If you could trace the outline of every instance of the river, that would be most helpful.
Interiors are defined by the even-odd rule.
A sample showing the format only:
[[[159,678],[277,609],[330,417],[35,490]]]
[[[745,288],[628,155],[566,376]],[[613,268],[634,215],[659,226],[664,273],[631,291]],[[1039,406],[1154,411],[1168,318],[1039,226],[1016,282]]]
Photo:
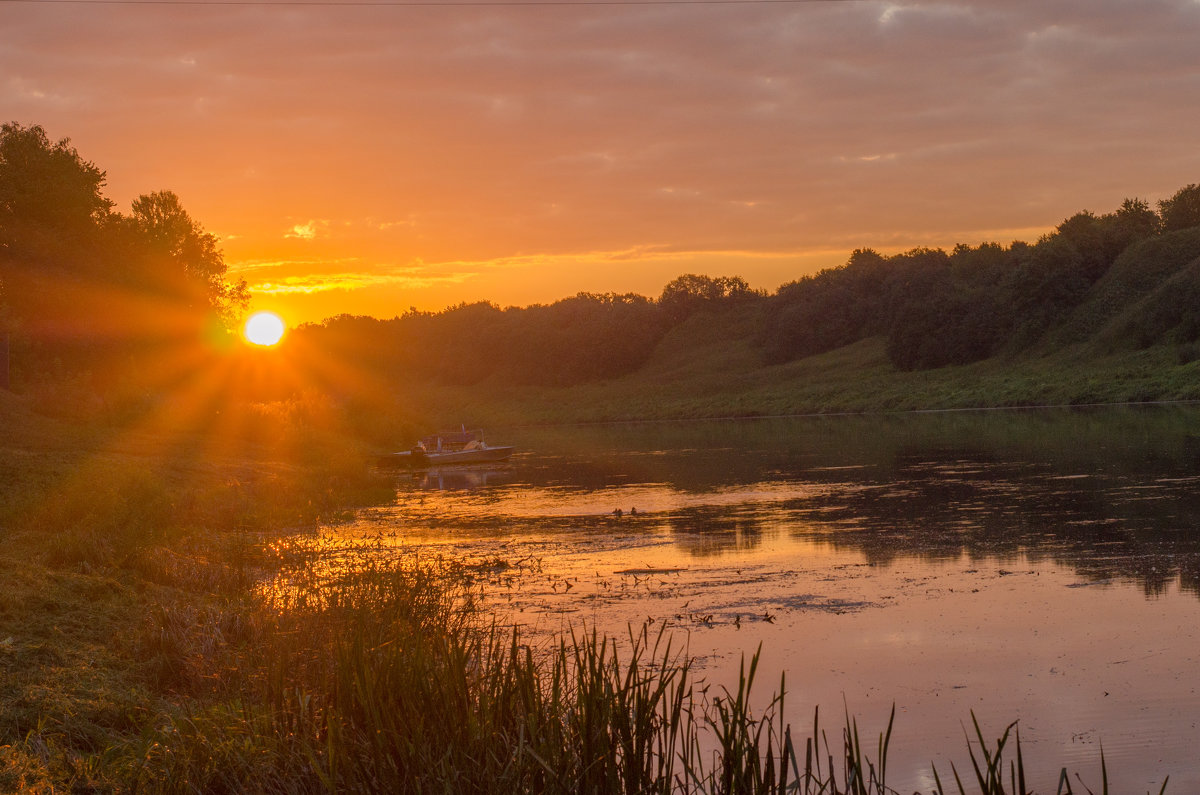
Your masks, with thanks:
[[[964,775],[970,768],[964,731],[975,715],[991,740],[1017,720],[1025,762],[1037,790],[1053,792],[1063,765],[1099,792],[1101,743],[1113,792],[1155,792],[1169,773],[1169,792],[1200,792],[1200,488],[1200,408],[1193,406],[846,416],[524,429],[495,432],[492,440],[521,450],[506,467],[429,473],[399,478],[395,505],[364,512],[348,533],[383,534],[425,554],[494,562],[487,585],[490,604],[537,635],[581,626],[623,636],[632,627],[666,628],[697,659],[698,673],[715,688],[731,683],[741,659],[762,648],[757,690],[765,701],[786,674],[786,717],[806,737],[817,705],[832,740],[850,713],[869,747],[897,708],[888,780],[900,792],[931,791],[933,764],[947,781],[952,761]]]

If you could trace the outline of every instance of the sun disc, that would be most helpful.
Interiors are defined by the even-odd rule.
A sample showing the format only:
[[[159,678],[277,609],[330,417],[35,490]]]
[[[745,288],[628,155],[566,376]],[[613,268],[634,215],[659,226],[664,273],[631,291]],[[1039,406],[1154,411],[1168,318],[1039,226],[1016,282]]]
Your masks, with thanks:
[[[279,316],[271,312],[264,311],[253,314],[246,321],[243,332],[245,339],[252,344],[262,346],[271,346],[277,344],[283,336],[285,329],[285,324]]]

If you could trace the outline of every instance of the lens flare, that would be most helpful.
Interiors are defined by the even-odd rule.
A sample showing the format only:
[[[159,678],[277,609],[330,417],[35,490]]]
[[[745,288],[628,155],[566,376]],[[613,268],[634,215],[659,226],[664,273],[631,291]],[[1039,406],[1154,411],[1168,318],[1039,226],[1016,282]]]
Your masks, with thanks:
[[[285,332],[285,324],[279,316],[271,312],[263,312],[254,313],[246,321],[243,332],[244,337],[249,343],[260,346],[273,346],[279,342]]]

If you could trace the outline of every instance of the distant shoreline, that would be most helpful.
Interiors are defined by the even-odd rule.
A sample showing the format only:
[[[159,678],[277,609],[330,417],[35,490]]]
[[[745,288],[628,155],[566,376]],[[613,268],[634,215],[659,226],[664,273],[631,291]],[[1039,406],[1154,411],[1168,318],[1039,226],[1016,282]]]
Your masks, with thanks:
[[[1059,403],[1055,404],[989,406],[925,409],[911,409],[876,411],[868,410],[856,411],[804,412],[784,414],[755,414],[677,418],[612,420],[530,424],[513,426],[514,428],[565,427],[703,422],[813,418],[822,418],[933,414],[1033,411],[1056,409],[1085,409],[1131,407],[1174,406],[1200,405],[1200,399],[1162,400],[1107,402],[1080,404]]]
[[[668,334],[653,357],[635,372],[618,378],[566,386],[520,384],[494,379],[467,387],[426,382],[408,383],[396,396],[398,403],[431,422],[499,427],[792,417],[906,414],[1189,404],[1200,402],[1200,360],[1181,362],[1170,345],[1101,355],[1083,346],[1065,346],[1044,354],[994,358],[976,363],[916,371],[897,370],[887,358],[884,339],[874,337],[819,355],[777,365],[764,365],[748,339],[722,334],[698,336],[691,322]],[[720,326],[722,318],[696,318],[696,325]]]

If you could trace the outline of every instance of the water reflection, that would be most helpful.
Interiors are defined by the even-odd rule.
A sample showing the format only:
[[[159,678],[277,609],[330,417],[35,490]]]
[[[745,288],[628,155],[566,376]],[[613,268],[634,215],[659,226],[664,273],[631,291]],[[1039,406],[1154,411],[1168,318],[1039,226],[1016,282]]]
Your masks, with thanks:
[[[513,470],[506,464],[498,466],[436,468],[411,474],[411,486],[422,490],[453,491],[471,490],[504,485],[513,482]]]
[[[889,566],[899,559],[943,560],[1026,557],[1069,566],[1088,580],[1132,579],[1150,596],[1177,582],[1190,593],[1200,593],[1200,408],[1177,407],[961,413],[868,417],[805,418],[509,430],[527,451],[504,468],[433,471],[399,483],[398,507],[410,524],[469,530],[495,526],[541,533],[569,528],[668,534],[682,554],[703,557],[747,552],[776,537],[820,538],[840,549],[857,550],[872,564]]]
[[[1102,738],[1115,791],[1155,791],[1167,772],[1174,792],[1200,791],[1200,772],[1194,763],[1200,693],[1195,688],[1200,611],[1200,407],[819,418],[507,430],[526,452],[499,470],[442,471],[398,480],[396,505],[364,515],[360,533],[385,553],[394,546],[488,562],[488,601],[502,619],[552,632],[585,620],[614,635],[645,621],[681,632],[709,682],[736,675],[740,655],[763,646],[762,681],[773,682],[786,670],[794,726],[811,718],[812,708],[885,718],[893,701],[899,715],[894,760],[899,791],[928,790],[930,757],[944,772],[962,741],[962,722],[974,710],[990,733],[1019,718],[1026,762],[1050,776],[1037,791],[1055,791],[1058,766],[1095,771]]]

